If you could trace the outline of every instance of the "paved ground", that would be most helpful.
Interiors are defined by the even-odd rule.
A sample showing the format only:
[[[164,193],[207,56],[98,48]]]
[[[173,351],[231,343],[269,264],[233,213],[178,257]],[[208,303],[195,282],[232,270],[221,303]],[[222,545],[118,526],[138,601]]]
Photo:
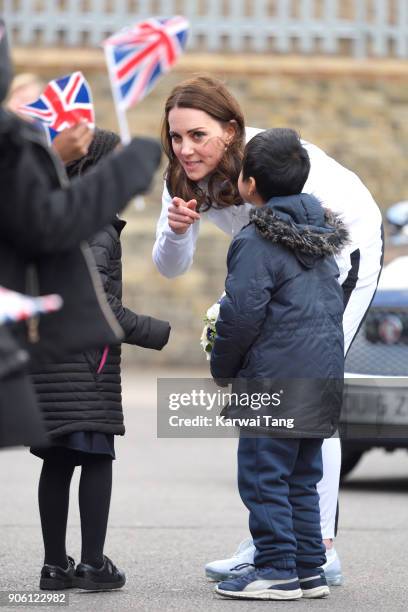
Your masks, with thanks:
[[[70,592],[71,610],[128,611],[224,612],[237,608],[254,612],[276,604],[263,602],[240,602],[221,599],[213,594],[213,585],[204,579],[202,569],[204,562],[233,551],[238,541],[247,535],[247,516],[234,488],[236,439],[156,439],[155,377],[150,373],[127,372],[125,376],[125,395],[127,436],[117,442],[117,460],[114,467],[114,487],[106,552],[115,562],[126,570],[128,582],[121,592],[95,594]],[[332,612],[389,610],[395,612],[407,609],[408,566],[406,556],[408,540],[408,454],[402,451],[389,455],[376,451],[365,457],[341,493],[341,531],[337,546],[343,562],[346,581],[343,587],[333,589],[329,600],[277,604],[288,612],[309,609]],[[41,462],[24,450],[1,451],[0,488],[0,590],[36,590],[42,561],[42,546],[36,498],[36,488]],[[76,498],[77,476],[73,482],[67,550],[77,559],[80,551],[79,524]]]

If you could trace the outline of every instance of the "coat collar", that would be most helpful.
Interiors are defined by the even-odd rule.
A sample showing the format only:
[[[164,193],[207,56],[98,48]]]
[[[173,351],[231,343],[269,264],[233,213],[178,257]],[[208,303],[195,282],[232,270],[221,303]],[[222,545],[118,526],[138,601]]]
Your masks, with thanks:
[[[113,219],[112,224],[118,233],[120,235],[127,223],[127,222],[117,216]]]
[[[299,194],[301,195],[276,198],[272,198],[265,206],[254,209],[250,212],[250,219],[262,237],[274,243],[280,244],[291,250],[306,267],[311,267],[316,260],[324,256],[337,255],[349,241],[349,235],[345,226],[339,217],[328,209],[324,209],[315,197],[308,194]]]

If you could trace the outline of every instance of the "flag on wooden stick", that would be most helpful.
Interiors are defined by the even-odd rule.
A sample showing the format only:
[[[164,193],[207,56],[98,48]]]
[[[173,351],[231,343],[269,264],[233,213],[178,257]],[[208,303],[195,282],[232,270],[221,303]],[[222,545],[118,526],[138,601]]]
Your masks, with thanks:
[[[181,15],[168,18],[152,18],[123,29],[105,40],[103,43],[112,89],[117,114],[123,142],[128,143],[130,136],[125,111],[144,98],[151,90],[161,75],[169,71],[185,48],[189,26],[188,21]]]

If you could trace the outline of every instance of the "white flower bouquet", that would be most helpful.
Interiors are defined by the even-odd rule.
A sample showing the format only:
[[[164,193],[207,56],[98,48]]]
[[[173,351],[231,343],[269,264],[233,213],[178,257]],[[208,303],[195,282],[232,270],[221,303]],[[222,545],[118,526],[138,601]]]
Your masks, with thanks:
[[[200,343],[206,355],[207,360],[210,360],[212,348],[213,348],[216,335],[216,329],[215,325],[219,315],[221,301],[225,294],[225,291],[217,302],[208,309],[204,318],[205,325],[200,339]]]

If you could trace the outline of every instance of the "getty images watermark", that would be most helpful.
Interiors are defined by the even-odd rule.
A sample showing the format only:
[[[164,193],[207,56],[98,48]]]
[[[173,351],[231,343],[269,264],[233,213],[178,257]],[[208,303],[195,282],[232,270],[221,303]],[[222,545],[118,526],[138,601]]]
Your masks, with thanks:
[[[332,435],[330,423],[319,414],[316,419],[316,410],[304,411],[304,400],[300,405],[299,396],[308,397],[310,381],[297,380],[285,381],[271,381],[259,380],[251,382],[236,379],[226,387],[220,387],[211,379],[158,379],[157,396],[157,417],[158,437],[237,437],[243,429],[250,435],[289,437],[309,436],[324,437]],[[308,412],[314,416],[308,416]]]
[[[274,417],[270,414],[255,414],[262,408],[278,407],[281,403],[281,394],[283,390],[271,394],[267,393],[246,393],[226,392],[219,390],[211,393],[202,389],[192,389],[190,393],[186,392],[180,393],[174,392],[169,394],[169,410],[178,412],[182,408],[199,407],[207,412],[225,409],[227,406],[238,405],[242,408],[248,408],[247,412],[248,416],[235,417],[218,414],[211,416],[200,414],[193,417],[188,417],[175,414],[169,416],[169,426],[174,427],[258,427],[264,426],[269,427],[284,427],[292,430],[294,426],[294,419]]]

